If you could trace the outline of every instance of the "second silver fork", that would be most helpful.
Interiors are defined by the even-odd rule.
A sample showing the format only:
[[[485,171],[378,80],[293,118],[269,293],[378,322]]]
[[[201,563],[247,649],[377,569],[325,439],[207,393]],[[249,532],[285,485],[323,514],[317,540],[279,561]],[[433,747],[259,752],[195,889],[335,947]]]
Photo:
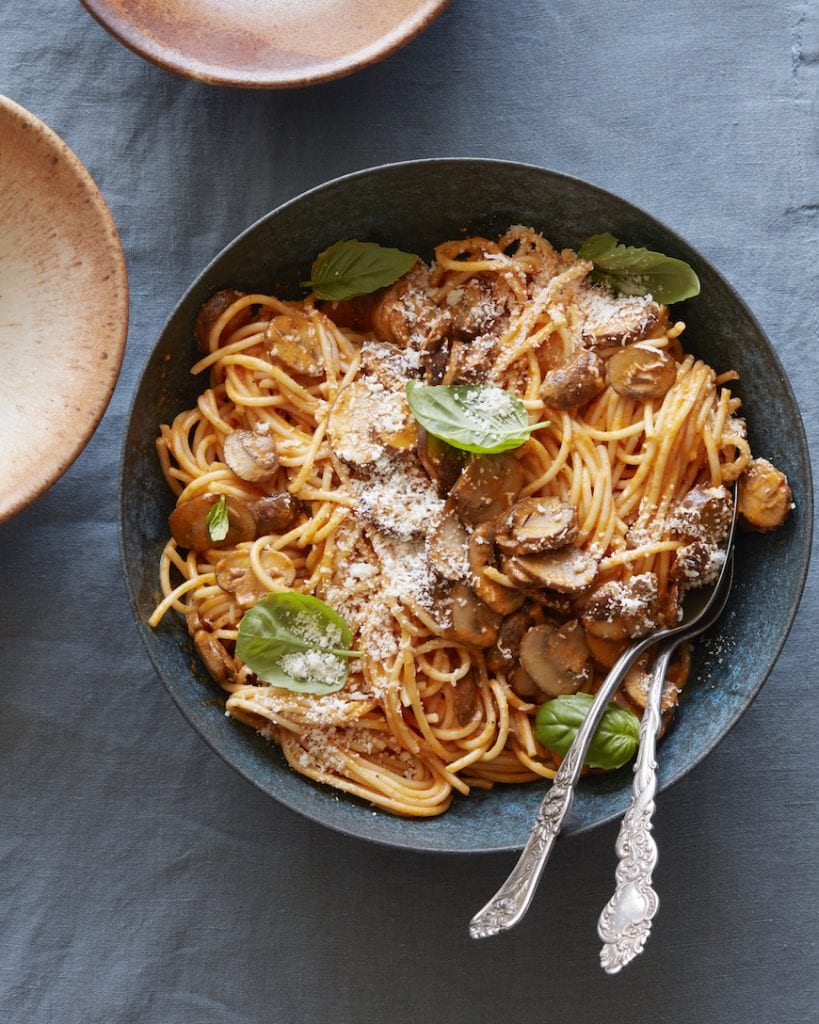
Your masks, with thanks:
[[[718,597],[696,629],[682,637],[673,638],[661,648],[651,672],[646,707],[640,723],[639,747],[635,764],[631,800],[621,824],[615,849],[618,857],[615,892],[601,913],[598,924],[598,934],[603,943],[600,953],[601,966],[609,974],[617,973],[643,951],[659,906],[659,898],[651,882],[658,859],[658,850],[652,834],[657,778],[656,744],[661,724],[661,703],[665,681],[673,655],[683,640],[699,635],[715,623],[725,608],[733,580],[733,552],[720,580]]]

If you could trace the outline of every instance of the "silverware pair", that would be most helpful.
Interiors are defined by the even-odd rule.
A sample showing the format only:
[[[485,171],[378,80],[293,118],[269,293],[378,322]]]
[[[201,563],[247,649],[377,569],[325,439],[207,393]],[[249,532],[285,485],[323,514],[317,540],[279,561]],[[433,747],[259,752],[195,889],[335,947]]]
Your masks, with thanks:
[[[514,869],[499,890],[469,923],[472,938],[486,938],[514,927],[528,911],[542,874],[571,805],[589,744],[613,695],[639,657],[658,643],[661,648],[651,672],[646,710],[643,714],[630,804],[623,819],[616,846],[618,857],[615,892],[599,917],[598,932],[603,944],[600,956],[603,969],[614,974],[642,951],[660,902],[650,882],[657,862],[657,848],[651,834],[656,786],[656,742],[661,723],[660,702],[671,657],[681,643],[709,629],[723,612],[733,580],[733,558],[732,545],[736,519],[736,493],[733,518],[727,540],[725,562],[711,591],[696,591],[687,598],[682,621],[675,627],[659,630],[637,641],[623,653],[607,675],[586,718],[575,737],[541,805],[528,840]]]

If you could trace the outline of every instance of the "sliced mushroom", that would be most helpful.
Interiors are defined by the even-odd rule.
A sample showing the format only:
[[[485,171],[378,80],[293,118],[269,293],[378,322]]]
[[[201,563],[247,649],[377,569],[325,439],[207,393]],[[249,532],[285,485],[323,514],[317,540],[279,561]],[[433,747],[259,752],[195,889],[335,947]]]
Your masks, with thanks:
[[[222,496],[215,494],[205,494],[193,498],[179,504],[169,516],[169,525],[173,538],[180,547],[199,551],[232,547],[244,541],[254,540],[256,533],[256,524],[251,507],[247,502],[230,495],[226,496],[229,528],[226,537],[219,541],[212,540],[207,528],[206,518],[212,507]]]
[[[702,541],[692,541],[677,550],[670,571],[670,579],[684,588],[691,588],[708,584],[715,580],[725,560],[725,552],[715,544],[707,544]]]
[[[474,718],[478,703],[478,688],[475,682],[472,672],[453,683],[452,705],[455,718],[459,725],[466,725]]]
[[[658,625],[659,617],[658,599],[659,585],[657,576],[652,571],[633,576],[625,581],[608,581],[597,588],[589,597],[583,610],[582,621],[588,632],[603,639],[618,640],[643,636]]]
[[[530,608],[522,608],[518,611],[505,617],[500,627],[497,640],[486,655],[486,664],[489,671],[495,673],[511,671],[519,659],[520,647],[523,637],[533,623]]]
[[[565,363],[547,372],[544,376],[540,391],[541,398],[547,406],[561,411],[585,404],[602,392],[606,386],[605,375],[605,363],[595,351],[583,348],[573,353]]]
[[[593,583],[597,571],[598,561],[595,557],[572,545],[567,545],[559,549],[536,555],[515,555],[502,558],[502,570],[515,584],[523,589],[542,587],[568,595],[579,595],[588,589]]]
[[[424,428],[418,427],[417,449],[419,461],[433,482],[438,485],[446,495],[451,491],[461,474],[468,459],[467,453],[450,445],[428,433]]]
[[[379,406],[371,387],[366,381],[359,380],[352,383],[339,393],[331,409],[328,421],[328,437],[331,448],[343,461],[352,465],[365,466],[375,462],[383,452],[383,445],[375,438],[372,427]]]
[[[517,459],[509,452],[496,455],[477,456],[467,465],[450,492],[453,505],[462,521],[471,525],[477,525],[495,518],[512,505],[524,482],[524,471]]]
[[[470,588],[459,581],[454,586],[452,592],[452,629],[455,636],[463,645],[479,648],[490,647],[496,641],[501,620],[500,616],[477,598]]]
[[[508,318],[510,308],[514,305],[514,294],[508,283],[500,275],[492,274],[491,276],[479,275],[469,279],[456,289],[449,290],[446,300],[452,321],[451,333],[458,338],[470,340],[492,332],[497,334],[502,322]]]
[[[235,678],[236,670],[233,661],[227,653],[222,643],[210,633],[200,629],[193,637],[194,645],[211,677],[219,684],[224,684]]]
[[[482,524],[475,528],[470,538],[468,551],[471,576],[470,583],[476,595],[486,604],[500,615],[508,615],[520,608],[526,598],[521,592],[488,577],[483,570],[487,567],[497,568],[494,541],[494,527],[491,522]]]
[[[660,349],[631,345],[615,353],[610,358],[607,365],[608,382],[617,394],[629,399],[644,400],[659,398],[665,395],[675,383],[677,371],[677,365],[674,359],[666,352]]]
[[[511,687],[515,694],[524,700],[530,701],[539,696],[542,700],[543,692],[532,677],[525,670],[522,665],[518,665],[513,672],[510,682]]]
[[[602,289],[590,287],[578,295],[575,301],[583,319],[582,330],[582,339],[593,346],[614,345],[624,345],[643,340],[667,319],[667,308],[645,297],[631,296],[613,297]]]
[[[496,542],[501,550],[510,554],[537,554],[562,547],[574,541],[578,531],[576,510],[571,504],[553,496],[537,498],[526,498],[519,501],[503,516],[497,527]]]
[[[360,349],[360,375],[373,378],[385,389],[403,391],[410,368],[405,351],[388,342],[367,339],[362,343]]]
[[[427,557],[437,573],[444,578],[452,581],[467,580],[469,576],[469,533],[451,508],[445,508],[444,513],[427,534],[425,543]]]
[[[764,532],[775,529],[783,523],[793,505],[792,493],[785,475],[765,459],[759,458],[751,461],[742,479],[742,484],[739,494],[739,511],[748,526],[753,530]]]
[[[701,485],[693,488],[677,506],[668,518],[668,525],[676,535],[689,541],[700,540],[707,544],[718,544],[726,537],[732,518],[732,498],[730,493],[724,486],[706,487]]]
[[[270,588],[257,577],[250,563],[249,552],[245,549],[238,549],[228,553],[216,563],[215,569],[217,585],[227,593],[232,593],[240,607],[244,609],[250,608],[262,597],[270,592]],[[264,570],[271,578],[273,582],[285,589],[291,587],[295,579],[296,571],[292,560],[283,552],[271,550],[263,550],[260,554],[260,561]]]
[[[281,533],[293,527],[296,523],[303,510],[302,503],[287,491],[282,491],[257,500],[251,507],[256,523],[256,535],[261,536],[271,533]]]
[[[421,348],[421,362],[424,372],[424,380],[427,385],[437,385],[443,383],[448,367],[450,350],[448,344],[439,343]]]
[[[450,344],[447,365],[441,382],[446,385],[462,383],[485,383],[496,357],[497,341],[491,336],[485,336],[468,343],[456,339]]]
[[[576,692],[592,678],[591,658],[582,626],[577,620],[571,620],[559,627],[549,623],[530,628],[521,642],[520,653],[521,665],[543,692],[552,697]]]
[[[198,347],[203,352],[209,352],[208,338],[212,327],[229,306],[242,297],[243,293],[230,289],[223,289],[211,295],[201,307],[196,318],[194,331]],[[249,305],[238,312],[228,323],[225,328],[225,333],[229,334],[240,327],[250,322],[252,314]]]
[[[393,342],[401,347],[420,348],[444,337],[450,332],[451,318],[449,312],[438,307],[429,295],[429,271],[419,260],[410,271],[376,298],[372,311],[371,322],[373,332],[380,340]]]
[[[321,378],[324,374],[324,364],[320,341],[313,323],[307,317],[295,312],[274,317],[270,322],[265,334],[270,344],[270,355],[296,375],[312,379]]]
[[[623,682],[623,688],[628,697],[638,708],[645,710],[648,700],[648,694],[650,683],[650,673],[647,668],[649,656],[647,654],[640,657],[627,674]],[[660,710],[664,713],[674,708],[678,704],[680,690],[671,679],[670,672],[663,685]]]
[[[265,482],[271,479],[277,471],[279,463],[273,438],[250,430],[233,430],[224,439],[224,460],[235,475],[245,481],[256,483]]]

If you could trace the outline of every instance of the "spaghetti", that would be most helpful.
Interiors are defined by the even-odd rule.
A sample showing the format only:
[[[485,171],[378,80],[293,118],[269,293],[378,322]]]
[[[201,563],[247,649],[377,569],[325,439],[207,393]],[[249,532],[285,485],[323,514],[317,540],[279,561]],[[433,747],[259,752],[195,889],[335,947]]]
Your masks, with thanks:
[[[718,563],[722,488],[745,471],[752,459],[730,380],[682,350],[683,323],[669,321],[666,308],[646,297],[618,298],[590,282],[591,265],[568,250],[559,252],[532,230],[516,227],[496,242],[478,238],[442,243],[430,269],[420,264],[391,288],[353,302],[283,301],[271,295],[222,292],[207,304],[197,328],[204,354],[191,371],[211,376],[196,405],[162,427],[156,447],[180,517],[201,512],[224,494],[232,524],[250,510],[249,527],[219,544],[209,544],[178,523],[160,558],[161,601],[150,620],[153,626],[171,609],[184,615],[207,668],[228,694],[226,712],[277,743],[294,770],[397,814],[428,817],[445,811],[454,793],[553,776],[560,760],[536,739],[532,719],[547,694],[520,664],[520,632],[568,639],[583,650],[575,687],[592,693],[629,638],[675,618],[684,588],[705,581]],[[243,613],[265,594],[288,590],[318,596],[347,619],[360,652],[343,690],[320,696],[261,683],[234,652]],[[462,458],[454,475],[461,481],[474,466],[490,467],[483,504],[501,501],[492,520],[471,521],[458,494],[406,406],[405,381],[484,383],[518,395],[532,420],[550,421],[514,452]],[[570,542],[546,557],[516,545],[512,509],[549,498],[573,524]],[[612,355],[638,349],[671,370],[671,385],[658,397],[629,397],[606,376]],[[560,551],[571,553],[572,571],[592,573],[576,587],[559,575],[537,580],[538,565],[553,564]],[[464,601],[487,615],[473,643],[462,622]],[[687,673],[687,658],[679,660],[665,706],[671,707]],[[617,698],[639,715],[641,681]],[[511,556],[492,545],[504,528]],[[568,379],[585,366],[593,371],[580,381]]]

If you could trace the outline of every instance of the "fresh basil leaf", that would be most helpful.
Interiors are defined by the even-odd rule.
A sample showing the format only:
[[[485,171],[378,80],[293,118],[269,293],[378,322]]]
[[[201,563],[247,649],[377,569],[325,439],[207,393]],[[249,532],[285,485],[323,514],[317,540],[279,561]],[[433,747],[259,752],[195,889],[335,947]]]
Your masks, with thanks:
[[[605,711],[592,740],[585,762],[588,767],[613,770],[627,763],[635,754],[639,739],[639,720],[629,711],[610,703]],[[542,745],[564,757],[592,706],[594,697],[583,692],[572,695],[561,696],[546,702],[538,710],[535,721],[535,734]]]
[[[349,648],[353,636],[346,621],[324,602],[312,596],[291,592],[266,595],[244,614],[239,625],[236,653],[258,678],[265,682],[299,692],[323,694],[340,690],[348,679],[349,658],[362,656]]]
[[[375,243],[348,240],[338,242],[323,251],[314,262],[311,269],[311,280],[302,283],[303,287],[311,288],[319,298],[335,301],[342,301],[369,293],[392,284],[410,270],[419,257],[394,248],[383,247]]]
[[[529,426],[528,414],[522,402],[510,392],[494,387],[482,385],[445,385],[425,386],[411,379],[406,385],[407,400],[415,419],[428,433],[458,449],[479,454],[493,454],[516,448],[525,443],[532,431],[549,425],[546,421]]]
[[[207,514],[205,522],[208,535],[211,541],[215,542],[219,542],[225,539],[228,533],[230,524],[226,499],[225,495],[220,495],[218,501],[212,505]]]
[[[700,291],[699,279],[693,269],[684,261],[642,248],[619,244],[617,239],[608,232],[592,236],[584,242],[578,251],[578,258],[594,262],[592,280],[598,283],[604,283],[617,293],[625,295],[651,295],[655,301],[669,304],[696,296]]]

